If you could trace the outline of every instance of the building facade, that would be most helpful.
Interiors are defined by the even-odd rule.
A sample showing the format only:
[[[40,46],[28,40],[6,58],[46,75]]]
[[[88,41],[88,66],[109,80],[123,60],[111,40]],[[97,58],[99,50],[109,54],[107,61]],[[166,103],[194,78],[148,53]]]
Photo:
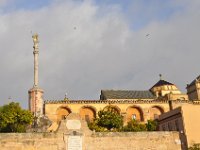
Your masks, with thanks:
[[[188,150],[187,149],[188,146],[192,146],[195,143],[200,143],[200,129],[199,131],[200,124],[200,120],[199,116],[200,112],[200,102],[198,101],[196,102],[192,102],[189,104],[182,105],[182,106],[163,114],[159,116],[158,122],[159,124],[159,130],[162,131],[177,131],[179,132],[179,136],[181,140],[182,149],[184,150]]]
[[[89,122],[93,121],[93,119],[97,117],[97,115],[100,110],[104,110],[109,107],[112,107],[118,113],[123,116],[124,124],[133,119],[137,120],[142,123],[146,123],[148,119],[151,120],[158,119],[158,116],[164,113],[169,111],[171,108],[175,108],[180,106],[184,103],[188,103],[189,102],[186,94],[181,93],[181,91],[173,84],[161,79],[149,90],[144,91],[122,90],[101,90],[100,99],[98,100],[71,100],[67,99],[59,100],[45,100],[44,106],[45,110],[45,115],[49,117],[49,119],[53,121],[52,127],[49,128],[49,130],[56,130],[60,121],[65,118],[68,114],[73,113],[71,112],[80,114],[81,118]],[[168,94],[174,95],[178,98],[171,100]],[[160,95],[155,93],[162,93]]]

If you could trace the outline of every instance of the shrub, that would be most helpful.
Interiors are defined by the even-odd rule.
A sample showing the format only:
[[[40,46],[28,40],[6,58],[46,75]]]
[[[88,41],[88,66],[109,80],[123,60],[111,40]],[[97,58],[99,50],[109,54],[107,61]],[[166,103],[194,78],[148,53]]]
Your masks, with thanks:
[[[146,124],[147,131],[156,131],[157,127],[157,123],[158,124],[156,120],[148,120]]]
[[[143,131],[147,131],[146,125],[144,124],[142,124],[135,120],[130,120],[132,121],[129,121],[127,125],[123,128],[123,131],[128,132],[134,132]]]

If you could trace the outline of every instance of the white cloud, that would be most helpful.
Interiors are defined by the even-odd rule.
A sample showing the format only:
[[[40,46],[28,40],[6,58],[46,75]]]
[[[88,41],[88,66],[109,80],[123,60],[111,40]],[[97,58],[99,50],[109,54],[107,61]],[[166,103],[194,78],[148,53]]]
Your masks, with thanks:
[[[0,58],[1,78],[0,94],[1,104],[5,103],[9,96],[20,101],[25,106],[28,101],[27,90],[32,87],[33,75],[33,64],[31,31],[39,33],[40,43],[40,54],[39,58],[40,62],[40,85],[45,91],[45,99],[59,99],[63,98],[66,91],[71,99],[99,99],[100,89],[106,88],[129,89],[137,90],[150,88],[157,80],[159,73],[163,73],[166,79],[173,82],[183,89],[187,83],[191,81],[199,73],[197,60],[200,53],[198,50],[199,46],[199,15],[200,11],[197,6],[200,4],[197,0],[195,4],[191,4],[181,13],[177,13],[165,22],[152,22],[143,29],[136,31],[132,31],[129,26],[128,22],[118,8],[115,6],[106,13],[101,13],[102,9],[90,1],[77,2],[71,1],[66,2],[62,1],[58,3],[55,1],[52,5],[34,11],[20,10],[10,13],[0,15],[0,36],[1,54]]]

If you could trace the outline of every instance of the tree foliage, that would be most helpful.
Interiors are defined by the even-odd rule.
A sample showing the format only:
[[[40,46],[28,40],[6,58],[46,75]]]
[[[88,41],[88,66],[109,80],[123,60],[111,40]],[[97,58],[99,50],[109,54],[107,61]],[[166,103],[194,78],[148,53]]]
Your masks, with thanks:
[[[26,127],[32,123],[33,121],[33,116],[30,111],[22,109],[19,104],[19,103],[12,102],[7,105],[0,107],[0,132],[24,132],[26,131]]]
[[[139,123],[138,121],[133,119],[134,120],[129,121],[125,127],[124,126],[123,131],[128,132],[136,132],[143,131],[147,131],[146,125],[144,124]]]
[[[146,124],[140,122],[134,119],[128,122],[126,126],[123,126],[123,117],[120,115],[119,115],[117,111],[111,107],[107,107],[107,108],[103,110],[98,112],[98,116],[93,122],[88,124],[88,125],[91,130],[95,130],[96,132],[115,131],[133,132],[148,131],[156,131],[157,127],[157,122],[154,120],[148,120]]]
[[[156,122],[158,121],[152,120],[148,120],[146,124],[146,127],[148,131],[156,131],[158,123]]]
[[[89,124],[89,128],[92,130],[99,131],[117,131],[121,129],[123,125],[123,117],[116,112],[116,110],[115,110],[111,107],[107,108],[106,110],[102,110],[98,112],[98,116],[93,122]]]

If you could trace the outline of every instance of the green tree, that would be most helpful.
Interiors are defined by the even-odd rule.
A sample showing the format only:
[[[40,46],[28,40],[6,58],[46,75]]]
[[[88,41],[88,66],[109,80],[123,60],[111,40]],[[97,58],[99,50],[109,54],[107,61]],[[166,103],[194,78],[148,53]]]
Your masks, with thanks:
[[[89,128],[92,130],[99,131],[118,131],[122,128],[123,124],[123,117],[116,112],[116,110],[115,110],[111,107],[107,108],[106,110],[102,110],[98,112],[98,117],[94,120],[95,121],[89,124]]]
[[[143,131],[147,131],[146,125],[144,124],[139,123],[138,121],[133,119],[134,120],[129,121],[125,127],[124,125],[123,131],[128,132],[136,132]]]
[[[30,111],[22,109],[19,104],[19,103],[12,102],[7,105],[0,107],[0,132],[25,132],[28,125],[29,126],[33,121],[33,116]]]
[[[157,127],[157,123],[158,125],[157,121],[153,120],[148,120],[146,124],[146,127],[148,131],[156,131]]]

